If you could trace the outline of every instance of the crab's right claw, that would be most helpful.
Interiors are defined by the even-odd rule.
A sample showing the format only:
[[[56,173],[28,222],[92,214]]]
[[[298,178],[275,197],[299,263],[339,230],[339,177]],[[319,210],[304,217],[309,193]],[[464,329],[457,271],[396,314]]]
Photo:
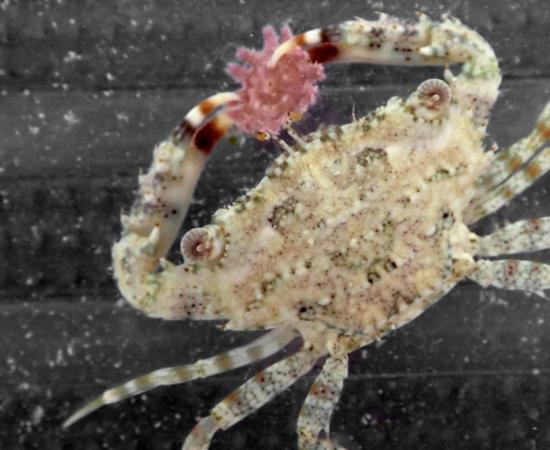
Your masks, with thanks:
[[[338,52],[337,45],[337,39],[332,35],[337,31],[334,27],[328,28],[320,28],[308,31],[304,33],[297,35],[281,44],[275,51],[271,57],[270,64],[275,66],[281,57],[297,48],[302,48],[308,51],[310,58],[313,62],[327,62],[331,60],[330,55],[336,56]],[[324,52],[324,57],[320,54]]]
[[[378,20],[370,21],[362,19],[350,20],[335,26],[309,31],[284,42],[274,53],[271,61],[274,65],[282,56],[297,47],[304,48],[313,62],[366,62],[374,64],[407,65],[438,65],[445,66],[445,80],[451,85],[455,99],[463,111],[473,114],[473,121],[483,134],[486,127],[490,110],[496,100],[501,79],[498,63],[493,50],[486,40],[475,31],[453,18],[445,17],[439,22],[432,21],[427,15],[419,14],[418,21],[413,23],[380,13]],[[449,64],[462,64],[462,72],[455,78],[448,68]]]
[[[312,61],[322,63],[334,61],[359,61],[381,64],[437,64],[441,63],[438,58],[423,54],[413,50],[430,45],[429,37],[433,25],[430,19],[425,15],[421,15],[417,23],[411,24],[381,13],[377,21],[368,21],[360,18],[344,22],[339,25],[316,29],[300,34],[280,45],[273,54],[271,63],[275,65],[281,57],[295,48],[300,47],[307,51]]]
[[[435,22],[423,14],[418,14],[418,22],[412,23],[384,14],[380,14],[378,20],[371,21],[358,18],[325,28],[315,29],[296,36],[280,45],[275,51],[270,61],[274,65],[285,54],[297,47],[302,48],[308,52],[312,60],[322,63],[332,61],[345,61],[366,62],[378,64],[443,65],[451,63],[469,63],[486,71],[490,69],[498,68],[493,50],[481,36],[473,30],[463,25],[459,20],[445,17],[441,22]]]

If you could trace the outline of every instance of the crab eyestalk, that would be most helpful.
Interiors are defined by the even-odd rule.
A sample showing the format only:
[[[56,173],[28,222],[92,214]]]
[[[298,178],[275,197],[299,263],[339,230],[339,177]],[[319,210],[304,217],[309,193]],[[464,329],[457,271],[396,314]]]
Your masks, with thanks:
[[[430,79],[421,83],[415,92],[411,95],[407,101],[408,105],[413,109],[416,115],[426,120],[433,120],[444,116],[447,112],[451,102],[451,91],[448,85],[444,81],[437,79]]]
[[[223,254],[225,242],[221,228],[217,225],[208,225],[201,228],[195,228],[188,231],[183,237],[180,244],[181,251],[186,263],[194,264],[195,263],[211,263],[219,259]]]

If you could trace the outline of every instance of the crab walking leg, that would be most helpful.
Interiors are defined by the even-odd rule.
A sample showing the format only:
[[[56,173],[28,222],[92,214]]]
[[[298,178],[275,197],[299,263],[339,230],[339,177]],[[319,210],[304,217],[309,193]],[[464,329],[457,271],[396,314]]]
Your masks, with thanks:
[[[311,370],[320,355],[314,354],[307,350],[301,350],[300,352],[272,365],[254,376],[230,394],[213,408],[209,416],[202,418],[187,437],[183,446],[182,450],[204,450],[208,449],[213,436],[217,431],[226,429],[248,416],[287,388],[302,376]]]
[[[224,94],[212,97],[218,101],[206,100],[207,106],[193,108],[175,132],[173,139],[164,141],[155,148],[152,164],[147,173],[139,177],[139,193],[129,214],[122,216],[123,231],[121,239],[113,246],[112,252],[114,272],[120,290],[127,301],[151,316],[169,318],[180,318],[167,311],[177,290],[173,288],[183,276],[192,285],[198,285],[198,277],[195,284],[191,283],[194,274],[181,272],[185,270],[162,260],[178,233],[192,198],[193,191],[210,152],[216,144],[232,125],[232,121],[222,113],[203,123],[207,112],[223,101],[228,101],[233,96]],[[203,318],[214,318],[210,313]],[[159,297],[165,303],[160,306]],[[201,318],[199,314],[190,318]],[[163,270],[158,272],[159,264]]]
[[[495,212],[506,204],[513,198],[521,193],[544,175],[550,170],[550,146],[542,151],[528,164],[509,178],[496,189],[485,199],[485,203],[479,203],[470,204],[464,213],[464,220],[466,224],[472,224],[484,217]]]
[[[529,160],[542,145],[550,139],[550,103],[548,103],[538,118],[535,127],[528,136],[515,143],[501,152],[497,153],[493,162],[481,179],[477,187],[477,191],[473,201],[477,203],[483,203],[486,198],[491,195],[492,191],[507,179],[519,170],[521,166]]]
[[[332,450],[337,448],[328,440],[331,416],[341,394],[344,382],[348,374],[348,358],[346,354],[341,356],[331,356],[325,362],[322,370],[313,384],[304,403],[299,415],[297,428],[299,445],[299,450]],[[324,437],[319,436],[322,432]]]
[[[523,220],[512,223],[496,231],[491,234],[480,238],[478,242],[479,248],[477,256],[494,256],[524,252],[531,252],[550,248],[550,217],[542,217],[527,220]]]
[[[486,126],[490,110],[497,97],[501,78],[497,60],[493,50],[486,40],[473,30],[465,26],[459,20],[447,18],[440,22],[435,22],[421,14],[417,23],[409,23],[382,13],[377,21],[358,19],[347,21],[335,26],[308,31],[282,43],[272,55],[271,64],[275,64],[285,54],[298,47],[303,48],[307,51],[312,61],[321,63],[332,62],[365,62],[379,64],[436,65],[446,65],[454,63],[463,63],[462,72],[455,78],[448,69],[445,73],[447,81],[451,84],[454,100],[464,105],[464,109],[473,111],[474,119],[483,131]]]
[[[106,391],[100,396],[85,405],[74,413],[64,423],[62,427],[66,428],[104,405],[115,403],[137,395],[160,386],[186,383],[193,380],[212,376],[244,366],[268,357],[283,349],[293,340],[300,335],[291,328],[280,328],[264,335],[248,344],[203,360],[199,360],[193,364],[184,365],[160,369],[134,379]]]
[[[503,289],[510,290],[520,290],[533,293],[545,298],[543,290],[550,289],[550,265],[532,261],[509,259],[491,261],[487,260],[480,260],[476,262],[476,269],[467,277],[484,287],[492,286]]]

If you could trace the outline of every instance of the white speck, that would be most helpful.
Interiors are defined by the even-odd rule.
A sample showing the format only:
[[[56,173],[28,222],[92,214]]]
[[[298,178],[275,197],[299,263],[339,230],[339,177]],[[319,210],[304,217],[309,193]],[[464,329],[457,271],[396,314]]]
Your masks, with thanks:
[[[64,120],[70,125],[74,125],[80,122],[80,120],[75,114],[72,110],[68,110],[63,116]]]
[[[31,414],[31,421],[33,425],[38,425],[41,421],[44,416],[44,409],[39,405],[37,406],[36,406]]]
[[[58,349],[56,353],[55,363],[58,365],[65,363],[65,361],[63,353],[61,349]]]
[[[40,132],[40,128],[35,126],[29,126],[28,128],[30,133],[34,135],[36,135]]]
[[[73,51],[68,51],[64,58],[63,59],[64,62],[67,63],[78,61],[83,59],[83,57],[75,52]]]
[[[106,76],[107,81],[111,82],[115,80],[117,78],[109,72],[108,73],[107,71]]]
[[[128,123],[129,121],[129,116],[125,113],[119,112],[121,113],[117,113],[116,116],[117,120],[124,123]]]

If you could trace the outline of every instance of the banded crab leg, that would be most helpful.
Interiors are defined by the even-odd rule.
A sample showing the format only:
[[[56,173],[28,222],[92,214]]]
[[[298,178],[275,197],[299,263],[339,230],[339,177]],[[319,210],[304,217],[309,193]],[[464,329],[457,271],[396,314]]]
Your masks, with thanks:
[[[184,383],[194,380],[209,377],[260,361],[278,352],[287,346],[290,342],[299,337],[297,332],[289,328],[281,328],[272,331],[245,345],[194,363],[190,364],[160,369],[136,378],[108,390],[98,397],[85,405],[74,413],[64,422],[63,427],[67,428],[77,421],[90,414],[102,406],[115,403],[151,390],[157,387]]]
[[[550,265],[537,262],[511,259],[488,261],[490,260],[480,260],[476,262],[476,269],[467,277],[484,287],[493,286],[501,289],[512,290],[518,290],[530,292],[542,297],[546,298],[543,291],[550,288]]]
[[[211,114],[218,108],[238,98],[234,93],[219,93],[201,102],[188,113],[170,138],[159,144],[154,150],[153,161],[147,173],[139,177],[139,193],[128,215],[122,215],[123,232],[121,238],[112,248],[114,274],[121,292],[127,301],[150,316],[172,319],[184,317],[209,319],[216,318],[215,312],[205,307],[191,311],[185,304],[185,299],[180,298],[181,291],[173,288],[184,274],[189,286],[187,297],[189,305],[199,304],[193,300],[200,296],[200,292],[193,292],[193,286],[200,284],[200,280],[186,268],[174,266],[163,259],[177,235],[187,212],[197,182],[210,152],[231,126],[232,122],[223,112],[210,119]],[[160,266],[163,270],[157,271]]]
[[[335,355],[328,358],[325,362],[321,372],[313,384],[303,405],[299,415],[297,428],[299,445],[299,450],[343,450],[328,440],[331,417],[342,392],[344,382],[348,374],[348,355],[337,356]]]
[[[494,190],[515,174],[519,172],[523,165],[536,155],[537,150],[550,139],[550,103],[548,103],[537,119],[536,125],[529,135],[497,154],[491,165],[483,175],[477,185],[477,191],[472,201],[472,205],[481,206],[494,195]]]
[[[480,256],[494,256],[524,252],[531,252],[550,248],[550,217],[543,217],[539,218],[518,221],[510,224],[486,236],[480,238],[478,242],[479,247],[476,254]]]
[[[484,217],[495,212],[508,203],[515,197],[527,189],[536,181],[546,174],[550,169],[550,146],[544,149],[527,164],[489,193],[484,199],[484,203],[478,203],[470,204],[464,212],[464,220],[466,224],[472,224]]]
[[[420,15],[418,23],[409,23],[382,13],[377,21],[358,19],[344,22],[339,25],[312,30],[296,36],[280,45],[272,55],[271,64],[275,64],[285,54],[297,47],[305,48],[312,61],[322,63],[331,62],[365,62],[379,64],[434,65],[463,64],[461,73],[455,78],[448,69],[444,74],[453,91],[453,98],[467,111],[473,111],[473,120],[483,131],[486,127],[490,110],[497,97],[501,78],[496,56],[490,45],[476,32],[455,19],[446,18],[440,22],[434,22],[424,15]]]
[[[201,419],[193,429],[185,441],[182,450],[207,450],[214,434],[219,430],[225,430],[255,411],[279,394],[312,369],[317,359],[321,356],[306,349],[302,350],[286,359],[276,363],[257,374],[231,393],[223,400],[214,407],[209,415]]]

